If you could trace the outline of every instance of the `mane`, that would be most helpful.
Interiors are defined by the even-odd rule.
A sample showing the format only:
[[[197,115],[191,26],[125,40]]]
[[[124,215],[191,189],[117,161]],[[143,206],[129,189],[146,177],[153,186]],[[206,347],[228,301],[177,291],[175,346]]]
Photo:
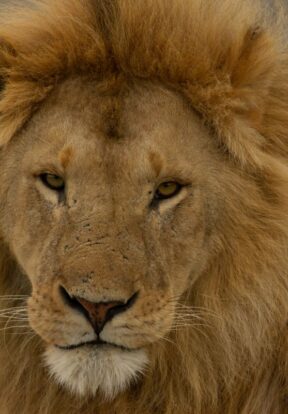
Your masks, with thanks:
[[[273,13],[260,2],[221,0],[114,0],[38,0],[3,8],[0,13],[0,74],[2,86],[0,101],[0,145],[4,147],[25,124],[55,87],[65,79],[74,76],[92,77],[102,82],[120,76],[149,80],[180,92],[210,130],[229,169],[229,174],[225,171],[229,193],[225,225],[218,229],[217,249],[209,267],[182,300],[185,304],[193,307],[201,317],[201,326],[180,329],[171,333],[168,339],[150,348],[151,365],[144,378],[130,390],[110,404],[96,400],[79,400],[60,389],[49,379],[41,360],[42,345],[38,339],[12,335],[0,336],[0,406],[7,408],[7,414],[70,413],[92,414],[98,410],[103,414],[190,413],[193,406],[193,414],[259,412],[263,400],[267,401],[267,413],[283,414],[288,368],[285,356],[287,352],[288,270],[287,262],[288,216],[287,167],[288,145],[288,59],[285,9],[280,4]],[[0,291],[2,295],[29,294],[30,286],[14,261],[4,241],[0,241]]]

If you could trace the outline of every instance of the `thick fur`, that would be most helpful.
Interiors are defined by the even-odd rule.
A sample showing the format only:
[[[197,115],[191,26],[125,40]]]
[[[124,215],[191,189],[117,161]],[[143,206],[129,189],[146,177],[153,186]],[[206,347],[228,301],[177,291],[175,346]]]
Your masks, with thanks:
[[[135,373],[141,373],[147,362],[145,351],[141,350],[132,352],[123,350],[113,351],[106,355],[106,350],[103,358],[101,355],[101,349],[97,352],[86,350],[83,360],[81,359],[81,355],[78,355],[76,350],[72,362],[70,355],[65,351],[52,347],[46,351],[46,357],[47,365],[54,368],[53,375],[57,381],[65,387],[66,383],[71,384],[70,391],[83,397],[86,394],[95,395],[99,390],[106,399],[111,400],[126,389],[132,383],[137,380]]]
[[[66,414],[70,413],[165,414],[287,414],[287,386],[288,250],[288,140],[288,58],[285,10],[278,4],[276,15],[265,9],[261,3],[241,0],[144,0],[93,1],[83,0],[39,0],[24,8],[16,5],[2,12],[0,31],[0,71],[4,84],[0,102],[0,142],[4,149],[38,112],[55,89],[71,77],[90,78],[108,84],[118,78],[148,81],[181,95],[202,121],[221,157],[224,169],[213,172],[226,187],[214,189],[220,194],[224,191],[223,220],[216,225],[217,242],[202,273],[182,296],[180,302],[201,313],[201,326],[185,327],[171,332],[167,342],[154,343],[149,347],[150,365],[142,380],[109,402],[88,398],[81,399],[62,390],[48,377],[41,358],[43,343],[39,339],[8,335],[1,339],[0,360],[0,400],[1,414]],[[29,294],[30,288],[7,245],[5,232],[0,228],[2,238],[0,256],[0,291],[2,295]],[[1,180],[6,181],[10,171],[1,171]],[[0,212],[4,211],[2,198]]]

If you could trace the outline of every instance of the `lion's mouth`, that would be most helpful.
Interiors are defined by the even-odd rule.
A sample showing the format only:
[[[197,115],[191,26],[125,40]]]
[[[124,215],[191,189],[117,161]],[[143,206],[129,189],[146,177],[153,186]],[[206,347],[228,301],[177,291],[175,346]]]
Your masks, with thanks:
[[[127,351],[134,351],[138,349],[134,349],[125,347],[117,344],[104,341],[99,338],[95,339],[97,340],[94,340],[86,342],[81,342],[77,344],[73,344],[64,346],[59,345],[55,345],[56,348],[63,350],[72,350],[83,347],[89,347],[110,348],[115,348]]]

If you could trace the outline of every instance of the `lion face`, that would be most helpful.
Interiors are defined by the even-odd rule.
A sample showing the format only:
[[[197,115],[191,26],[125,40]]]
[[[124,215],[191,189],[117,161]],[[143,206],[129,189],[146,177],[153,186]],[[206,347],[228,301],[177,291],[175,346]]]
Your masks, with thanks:
[[[59,382],[79,394],[94,394],[99,390],[110,398],[125,388],[149,362],[149,345],[161,342],[172,328],[178,298],[193,286],[193,282],[200,276],[213,252],[214,223],[218,213],[218,190],[221,185],[214,171],[218,166],[218,155],[205,128],[183,99],[174,92],[146,83],[127,85],[118,81],[113,87],[78,78],[66,81],[56,89],[18,135],[7,145],[1,160],[1,173],[5,178],[2,191],[1,219],[5,237],[19,265],[31,282],[32,292],[28,303],[30,324],[47,346],[46,359],[48,366]]]

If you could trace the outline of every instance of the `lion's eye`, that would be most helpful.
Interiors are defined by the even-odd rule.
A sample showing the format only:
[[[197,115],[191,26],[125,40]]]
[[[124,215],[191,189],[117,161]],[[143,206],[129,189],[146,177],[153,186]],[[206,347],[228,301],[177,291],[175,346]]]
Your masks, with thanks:
[[[65,186],[65,182],[63,178],[54,174],[44,173],[45,174],[41,174],[40,177],[43,183],[49,188],[56,191],[61,191],[63,190]]]
[[[179,183],[171,181],[172,182],[164,182],[160,184],[156,191],[155,196],[156,199],[159,200],[167,199],[177,195],[181,189],[183,187]]]

